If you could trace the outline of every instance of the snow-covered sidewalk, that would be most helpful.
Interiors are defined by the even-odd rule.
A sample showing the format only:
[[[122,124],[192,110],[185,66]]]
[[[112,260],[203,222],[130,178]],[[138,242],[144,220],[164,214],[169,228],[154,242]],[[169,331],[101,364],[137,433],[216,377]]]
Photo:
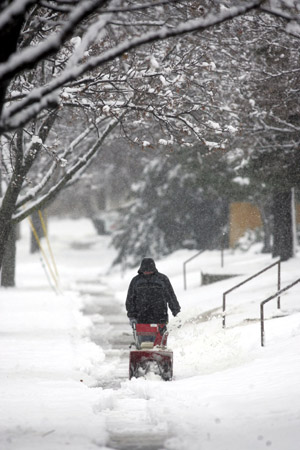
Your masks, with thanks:
[[[88,221],[50,223],[51,240],[59,269],[63,294],[56,295],[49,287],[38,256],[27,254],[27,233],[18,244],[19,263],[16,289],[0,289],[0,448],[6,450],[116,449],[215,450],[249,450],[265,448],[276,450],[298,450],[300,439],[300,285],[282,297],[282,311],[278,313],[275,302],[266,309],[266,348],[260,348],[259,323],[259,302],[276,290],[276,269],[228,298],[228,329],[222,330],[220,311],[222,292],[251,272],[272,262],[269,256],[255,254],[226,254],[224,270],[241,276],[199,288],[199,272],[204,267],[206,272],[222,272],[219,266],[219,255],[214,252],[207,253],[204,261],[195,261],[189,268],[189,290],[182,289],[182,264],[192,253],[188,251],[180,251],[157,263],[159,269],[170,277],[182,306],[180,329],[177,318],[170,321],[170,345],[174,352],[174,381],[165,382],[153,375],[145,379],[121,380],[117,389],[103,389],[100,383],[109,377],[118,377],[114,365],[109,366],[102,348],[89,340],[90,327],[96,323],[100,328],[103,319],[99,313],[103,299],[102,293],[109,293],[112,304],[123,305],[128,284],[135,270],[122,274],[117,271],[108,271],[114,255],[107,237],[97,237]],[[299,257],[282,265],[282,287],[299,277]],[[80,310],[86,305],[93,305],[95,316],[85,317]]]
[[[95,380],[93,374],[104,360],[103,350],[91,342],[88,338],[90,323],[79,311],[83,301],[77,293],[63,289],[63,293],[57,294],[51,289],[38,256],[28,254],[29,241],[28,228],[25,223],[24,231],[25,235],[18,244],[17,288],[0,289],[0,352],[1,356],[0,373],[0,448],[4,450],[9,449],[31,450],[71,448],[76,450],[101,448],[107,439],[104,418],[95,413],[95,406],[100,399],[100,390],[90,389]],[[75,271],[83,264],[77,251],[77,258],[73,258],[76,250],[72,250],[72,243],[81,242],[75,235],[81,229],[80,225],[73,229],[71,221],[67,221],[61,228],[54,229],[56,237],[52,239],[62,281],[67,289],[76,278],[81,276]],[[83,278],[88,270],[87,263],[82,269]],[[86,225],[87,233],[93,235],[93,229]],[[88,237],[85,242],[88,248]],[[69,239],[64,242],[66,235]]]
[[[68,447],[74,449],[98,449],[105,441],[106,436],[103,418],[94,412],[94,406],[99,396],[96,390],[89,389],[85,383],[90,364],[99,365],[103,359],[103,354],[100,348],[82,338],[80,331],[84,325],[78,313],[78,303],[74,297],[58,296],[44,289],[33,291],[9,289],[1,290],[0,315],[0,352],[1,356],[0,375],[0,396],[1,400],[0,427],[0,448],[4,450],[11,448],[16,449],[54,449]]]

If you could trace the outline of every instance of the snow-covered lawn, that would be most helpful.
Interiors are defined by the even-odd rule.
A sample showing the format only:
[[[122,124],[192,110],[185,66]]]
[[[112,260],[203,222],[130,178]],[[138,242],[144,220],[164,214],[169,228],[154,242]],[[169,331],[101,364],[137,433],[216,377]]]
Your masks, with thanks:
[[[259,303],[277,290],[277,267],[272,268],[262,276],[228,295],[227,304],[227,328],[223,330],[221,317],[222,293],[248,276],[273,262],[270,255],[260,255],[255,248],[246,254],[226,251],[222,269],[220,252],[206,252],[187,265],[189,289],[183,290],[182,263],[196,252],[181,250],[157,262],[158,269],[169,276],[182,306],[180,317],[169,321],[169,346],[174,350],[174,381],[165,383],[154,375],[144,379],[121,380],[118,388],[106,389],[100,386],[105,377],[118,377],[120,373],[107,363],[104,350],[89,339],[93,324],[90,316],[84,316],[80,310],[87,304],[100,305],[104,295],[109,295],[112,303],[123,306],[128,285],[136,269],[123,273],[116,269],[109,270],[115,254],[109,243],[109,237],[98,237],[89,221],[54,220],[50,222],[50,238],[60,277],[61,292],[57,295],[49,284],[39,257],[28,253],[29,242],[28,227],[23,226],[22,238],[18,244],[17,289],[0,289],[0,448],[4,450],[56,450],[66,448],[77,450],[119,448],[126,449],[207,450],[250,450],[268,448],[275,450],[299,450],[300,443],[300,283],[281,297],[281,311],[277,310],[275,300],[266,306],[266,347],[260,347]],[[300,262],[299,257],[282,264],[282,287],[300,277]],[[200,271],[215,274],[233,274],[237,277],[200,287]],[[102,318],[97,314],[97,327],[105,329]],[[126,321],[125,311],[118,319]],[[85,295],[79,294],[83,285]]]

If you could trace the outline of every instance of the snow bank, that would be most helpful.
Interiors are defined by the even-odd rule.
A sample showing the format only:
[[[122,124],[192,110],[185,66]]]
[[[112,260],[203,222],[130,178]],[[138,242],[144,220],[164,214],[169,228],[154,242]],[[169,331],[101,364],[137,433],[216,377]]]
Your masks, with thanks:
[[[78,311],[81,302],[76,296],[56,295],[49,290],[1,289],[0,291],[0,352],[1,356],[0,377],[0,396],[1,400],[0,425],[0,447],[4,449],[59,449],[68,445],[73,449],[88,449],[97,448],[105,442],[106,436],[103,418],[93,413],[98,393],[88,388],[95,368],[101,364],[104,358],[103,351],[83,336],[88,332],[89,323]]]

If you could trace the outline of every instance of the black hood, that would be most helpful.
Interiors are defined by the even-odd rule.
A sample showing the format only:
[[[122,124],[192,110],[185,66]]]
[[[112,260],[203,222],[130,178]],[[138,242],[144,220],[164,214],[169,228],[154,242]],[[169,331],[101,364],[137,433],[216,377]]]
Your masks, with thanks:
[[[157,271],[154,260],[151,258],[144,258],[141,263],[140,267],[138,271],[139,274],[146,272],[157,272]]]

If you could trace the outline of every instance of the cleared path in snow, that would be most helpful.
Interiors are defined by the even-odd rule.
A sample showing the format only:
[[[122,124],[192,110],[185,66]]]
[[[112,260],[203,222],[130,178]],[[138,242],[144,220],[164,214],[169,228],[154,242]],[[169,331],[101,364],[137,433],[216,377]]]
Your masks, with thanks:
[[[95,284],[91,293],[81,282],[80,290],[81,294],[86,296],[83,313],[89,317],[93,324],[90,336],[91,340],[102,348],[105,354],[105,360],[102,368],[99,368],[99,378],[96,387],[100,387],[106,389],[115,389],[120,387],[121,382],[128,379],[128,363],[129,347],[133,340],[128,320],[121,305],[115,301],[114,297],[106,292],[95,292]]]
[[[91,331],[91,339],[105,351],[105,359],[100,369],[97,383],[94,387],[103,389],[102,397],[103,401],[99,408],[98,413],[105,416],[106,425],[109,436],[108,446],[112,449],[121,450],[154,450],[163,449],[165,440],[170,437],[167,423],[158,424],[156,418],[148,405],[147,399],[141,398],[128,398],[128,392],[125,397],[121,384],[128,380],[129,346],[134,341],[124,307],[114,297],[100,288],[98,294],[96,283],[90,290],[88,281],[85,288],[83,281],[80,286],[80,294],[86,296],[84,314],[90,317],[94,325]]]

